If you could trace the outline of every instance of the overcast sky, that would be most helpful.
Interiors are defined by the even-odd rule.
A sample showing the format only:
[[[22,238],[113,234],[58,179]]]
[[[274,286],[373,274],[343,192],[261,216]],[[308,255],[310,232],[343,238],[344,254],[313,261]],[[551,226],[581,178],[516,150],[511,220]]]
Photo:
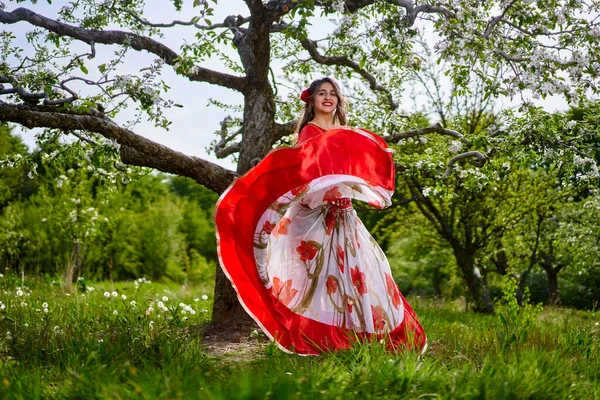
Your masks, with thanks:
[[[191,81],[177,76],[169,66],[165,66],[162,76],[164,80],[172,89],[165,97],[181,104],[184,108],[174,108],[164,111],[172,123],[168,131],[155,127],[149,122],[140,123],[134,128],[135,132],[148,138],[189,155],[199,156],[231,169],[236,169],[231,159],[219,160],[215,157],[207,154],[206,148],[215,137],[214,132],[220,128],[219,122],[229,113],[216,107],[207,105],[209,97],[225,103],[242,103],[242,96],[237,92],[214,85]],[[146,2],[145,17],[152,22],[170,22],[175,19],[188,20],[198,13],[190,7],[179,14],[175,11],[170,1],[160,0],[150,0]],[[141,68],[148,66],[156,57],[145,52],[131,51],[127,56],[125,64],[118,70],[118,74],[137,74]],[[221,0],[215,7],[215,16],[210,19],[214,22],[222,22],[227,15],[249,15],[243,0]],[[165,37],[156,39],[177,51],[186,40],[194,41],[194,29],[189,27],[176,27],[165,31]],[[94,79],[95,65],[101,64],[113,56],[116,47],[112,46],[96,45],[97,58],[89,62],[90,78]],[[56,18],[57,12],[66,2],[62,1],[54,1],[52,5],[40,2],[26,6],[34,11],[52,18]],[[9,27],[20,40],[21,44],[25,42],[25,32],[32,30],[31,24],[20,22]],[[565,109],[567,104],[559,98],[545,100],[541,104],[550,110]],[[314,37],[318,38],[329,24],[325,19],[312,25]],[[34,135],[37,130],[25,131],[20,133],[29,148],[34,148]],[[218,70],[226,71],[219,60],[210,60],[202,66]],[[133,109],[122,113],[116,118],[117,122],[125,122],[133,117]],[[17,6],[13,3],[8,3],[5,10],[10,11]],[[237,60],[235,49],[230,48],[230,54]],[[77,49],[85,52],[87,47],[83,46]],[[273,71],[278,75],[276,63]]]

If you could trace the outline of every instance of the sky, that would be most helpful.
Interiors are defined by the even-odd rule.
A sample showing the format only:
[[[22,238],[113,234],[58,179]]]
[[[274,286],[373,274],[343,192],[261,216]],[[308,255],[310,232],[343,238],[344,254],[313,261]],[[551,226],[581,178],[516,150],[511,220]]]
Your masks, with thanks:
[[[184,107],[164,110],[168,119],[172,121],[168,131],[156,127],[150,122],[141,122],[133,129],[136,133],[186,154],[203,158],[230,169],[236,169],[231,157],[221,160],[205,150],[215,138],[214,132],[220,128],[219,123],[231,112],[207,105],[210,98],[229,104],[241,104],[244,98],[237,92],[214,85],[198,82],[192,82],[175,74],[171,67],[164,66],[162,76],[164,80],[172,88],[165,98],[173,100]],[[180,13],[176,12],[170,1],[160,0],[147,0],[144,15],[149,21],[166,23],[176,19],[189,20],[199,12],[189,7]],[[194,28],[186,27],[175,27],[165,30],[165,37],[156,39],[177,51],[186,40],[190,41],[194,40]],[[249,15],[243,0],[221,0],[215,7],[215,15],[210,19],[214,22],[221,22],[229,15]],[[145,68],[157,57],[148,53],[131,51],[117,74],[137,74],[141,68]],[[54,19],[59,9],[68,2],[54,0],[51,5],[44,2],[23,5],[33,11]],[[87,65],[92,78],[96,66],[108,60],[117,48],[113,46],[96,45],[97,57]],[[9,27],[26,48],[25,35],[32,27],[28,23],[20,22]],[[557,97],[538,102],[550,111],[567,109],[566,103]],[[324,20],[314,22],[311,35],[316,38],[322,36],[331,24]],[[30,149],[35,147],[34,135],[41,130],[19,130],[21,136]],[[201,66],[221,71],[227,72],[220,60],[209,60]],[[133,118],[134,107],[116,117],[117,122],[122,123]],[[11,2],[7,4],[5,11],[10,11],[18,6]],[[75,49],[82,52],[89,50],[84,44]],[[229,48],[230,55],[238,60],[235,49]],[[273,62],[273,70],[277,76],[277,64]],[[81,86],[81,92],[85,93],[86,88]],[[510,100],[501,103],[510,105]]]

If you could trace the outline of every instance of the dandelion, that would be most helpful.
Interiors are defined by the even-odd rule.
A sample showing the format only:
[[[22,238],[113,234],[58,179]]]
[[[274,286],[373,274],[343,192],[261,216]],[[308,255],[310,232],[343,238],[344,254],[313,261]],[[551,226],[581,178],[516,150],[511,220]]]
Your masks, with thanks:
[[[149,326],[150,329],[154,329],[154,328],[153,324],[154,326],[154,321],[150,321]]]
[[[108,292],[104,292],[104,297],[109,298],[110,297],[110,293]]]
[[[23,295],[23,291],[19,288],[18,290],[17,288],[16,295],[20,297],[21,296]]]
[[[4,276],[1,272],[0,274],[0,278],[3,278]]]
[[[194,302],[198,302],[199,300],[199,298],[194,298]]]
[[[117,297],[118,295],[119,294],[115,291],[114,291],[111,293],[112,297]]]
[[[25,302],[21,302],[21,306],[24,307],[26,307],[28,304]]]
[[[130,305],[134,307],[135,307],[137,303],[135,302],[137,301],[132,300],[131,302],[130,300]]]
[[[42,308],[48,308],[48,304],[49,303],[45,302],[42,304]]]
[[[166,296],[163,296],[162,299],[163,302],[166,302],[170,299]]]
[[[201,296],[202,300],[208,300],[208,296],[205,294]]]
[[[66,296],[69,297],[70,297],[70,293],[66,293]]]
[[[127,296],[125,295],[121,295],[122,300],[126,300],[127,298]]]
[[[157,303],[158,307],[159,308],[161,309],[165,307],[163,302],[162,301],[158,301]]]
[[[59,326],[55,326],[53,329],[55,333],[59,333],[60,332],[60,328]]]
[[[43,312],[44,310],[44,314],[45,312],[46,314],[50,311],[49,310],[48,308],[44,308]]]
[[[146,313],[150,314],[150,313],[154,312],[154,308],[153,307],[149,307],[146,311]]]
[[[113,310],[113,314],[116,315],[118,315],[118,311],[117,310]]]
[[[29,325],[30,324],[26,323],[24,325],[25,328],[29,327]]]
[[[6,305],[2,302],[0,302],[0,310],[4,310],[6,307]]]

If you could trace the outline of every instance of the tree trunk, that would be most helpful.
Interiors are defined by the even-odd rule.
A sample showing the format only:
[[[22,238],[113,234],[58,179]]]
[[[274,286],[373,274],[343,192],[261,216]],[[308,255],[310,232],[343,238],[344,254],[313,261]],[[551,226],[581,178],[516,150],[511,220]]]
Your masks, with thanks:
[[[552,254],[541,253],[542,259],[541,266],[545,271],[548,279],[549,295],[548,303],[552,305],[561,305],[560,293],[558,285],[558,274],[562,268],[562,266],[558,265],[555,268],[555,260]],[[554,250],[553,249],[552,244],[550,247],[550,251]]]
[[[244,121],[242,143],[237,166],[237,173],[241,175],[247,172],[251,168],[271,150],[271,132],[274,128],[275,103],[273,99],[274,95],[268,79],[270,56],[269,27],[259,18],[253,18],[249,27],[243,36],[235,42],[248,78],[248,88],[244,94]],[[220,267],[217,267],[216,275],[212,321],[214,330],[223,327],[240,330],[255,324],[239,303],[234,289]]]
[[[483,277],[479,276],[475,273],[474,257],[468,250],[455,248],[454,251],[456,260],[465,280],[470,297],[473,302],[475,312],[489,314],[494,312],[494,308],[489,291]]]
[[[549,298],[548,302],[552,305],[560,305],[562,304],[560,296],[560,293],[558,285],[558,274],[555,269],[546,270],[548,280],[549,290]]]

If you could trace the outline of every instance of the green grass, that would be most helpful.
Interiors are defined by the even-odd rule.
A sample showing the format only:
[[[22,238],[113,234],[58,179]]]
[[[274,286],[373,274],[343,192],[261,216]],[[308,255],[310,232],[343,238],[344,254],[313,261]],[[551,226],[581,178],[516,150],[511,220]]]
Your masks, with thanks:
[[[429,350],[422,356],[411,352],[399,354],[390,353],[379,343],[360,344],[350,350],[313,357],[303,357],[285,354],[261,337],[248,340],[256,345],[251,353],[217,355],[204,347],[200,326],[210,319],[211,297],[209,289],[150,283],[92,284],[96,290],[83,292],[83,285],[69,296],[57,285],[35,280],[17,297],[18,280],[12,276],[0,279],[0,299],[6,307],[0,311],[0,398],[108,398],[112,399],[197,398],[219,399],[306,398],[372,399],[379,398],[433,398],[530,399],[600,398],[600,317],[597,313],[547,307],[523,339],[504,348],[499,339],[500,324],[497,316],[484,316],[462,311],[456,304],[433,300],[411,299],[428,334]],[[167,311],[159,310],[157,301],[163,301]],[[104,293],[114,291],[119,295],[105,298]],[[48,303],[48,313],[44,312],[43,303]]]

